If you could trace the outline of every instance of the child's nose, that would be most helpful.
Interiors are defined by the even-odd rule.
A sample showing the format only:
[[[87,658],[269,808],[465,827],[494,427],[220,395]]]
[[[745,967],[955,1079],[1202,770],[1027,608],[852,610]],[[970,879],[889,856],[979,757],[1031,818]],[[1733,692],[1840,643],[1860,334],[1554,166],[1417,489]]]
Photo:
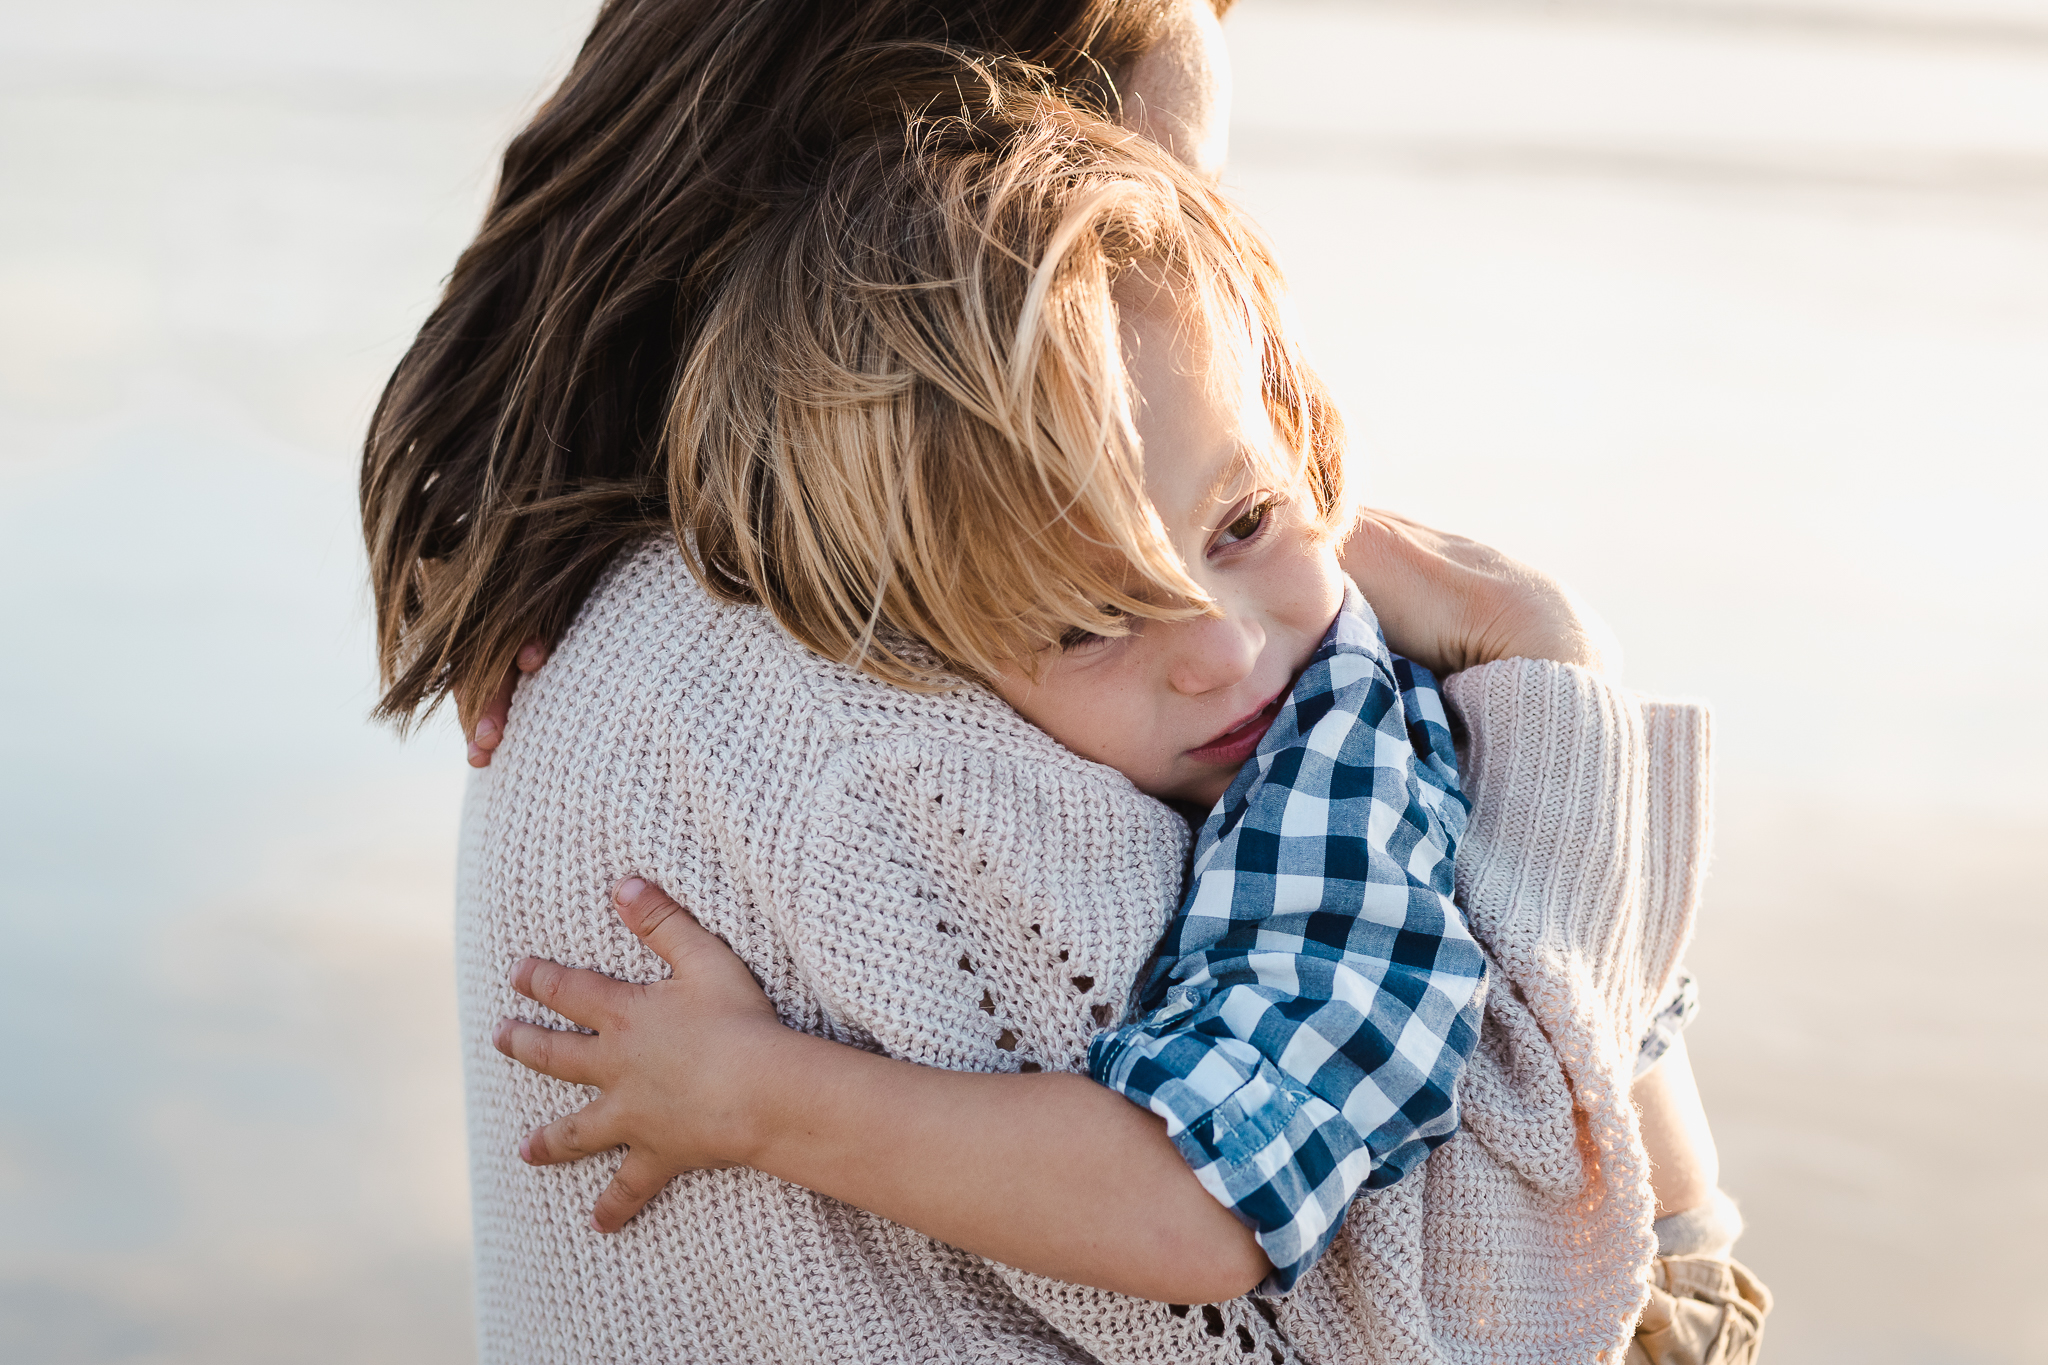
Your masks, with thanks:
[[[1238,684],[1252,673],[1264,645],[1264,630],[1255,618],[1230,615],[1218,618],[1199,618],[1181,624],[1178,645],[1169,668],[1169,683],[1176,692],[1193,697]]]

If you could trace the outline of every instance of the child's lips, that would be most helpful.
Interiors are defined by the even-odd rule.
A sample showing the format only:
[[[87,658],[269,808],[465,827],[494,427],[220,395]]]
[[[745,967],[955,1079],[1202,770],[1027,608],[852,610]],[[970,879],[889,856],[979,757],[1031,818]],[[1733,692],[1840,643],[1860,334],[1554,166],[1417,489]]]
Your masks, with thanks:
[[[1286,699],[1287,689],[1283,688],[1251,715],[1202,746],[1187,751],[1188,756],[1199,762],[1239,766],[1255,753],[1259,743],[1278,715]]]

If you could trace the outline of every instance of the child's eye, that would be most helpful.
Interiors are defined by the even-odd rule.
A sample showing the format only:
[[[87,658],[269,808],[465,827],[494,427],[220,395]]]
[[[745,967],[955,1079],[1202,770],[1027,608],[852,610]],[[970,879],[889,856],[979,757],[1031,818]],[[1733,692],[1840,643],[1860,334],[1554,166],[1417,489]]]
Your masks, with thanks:
[[[1106,641],[1109,637],[1084,631],[1077,627],[1068,629],[1059,637],[1058,646],[1063,653],[1086,649]]]
[[[1266,521],[1273,507],[1273,500],[1269,498],[1256,503],[1247,508],[1235,519],[1225,526],[1219,539],[1222,544],[1242,543],[1256,536]]]
[[[1058,646],[1063,653],[1068,652],[1084,651],[1109,642],[1113,637],[1087,631],[1079,627],[1071,627],[1059,637]],[[1105,608],[1112,616],[1121,617],[1123,613],[1113,608]]]

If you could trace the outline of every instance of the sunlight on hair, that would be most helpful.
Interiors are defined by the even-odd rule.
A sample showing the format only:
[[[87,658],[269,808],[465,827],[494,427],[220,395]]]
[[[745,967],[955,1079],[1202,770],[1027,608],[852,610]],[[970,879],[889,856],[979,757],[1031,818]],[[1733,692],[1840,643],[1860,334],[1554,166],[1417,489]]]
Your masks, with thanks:
[[[811,649],[906,687],[946,686],[1034,654],[1070,630],[1117,635],[1128,618],[1181,620],[1209,609],[1146,501],[1120,322],[1119,297],[1161,293],[1219,348],[1255,347],[1267,405],[1288,450],[1298,457],[1324,520],[1334,517],[1341,491],[1341,429],[1320,385],[1281,330],[1281,275],[1262,241],[1212,186],[1148,142],[1051,96],[1030,70],[925,47],[896,56],[938,68],[924,87],[948,92],[839,144],[797,209],[766,224],[731,262],[675,393],[667,434],[677,531],[702,582],[725,600],[759,602]]]

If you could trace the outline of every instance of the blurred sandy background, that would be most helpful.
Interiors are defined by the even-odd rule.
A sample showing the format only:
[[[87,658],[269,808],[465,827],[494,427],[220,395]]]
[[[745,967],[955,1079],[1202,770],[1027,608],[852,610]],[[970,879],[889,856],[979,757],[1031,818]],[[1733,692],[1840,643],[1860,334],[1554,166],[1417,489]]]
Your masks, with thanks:
[[[2048,0],[1243,0],[1229,27],[1240,70],[1233,184],[1278,241],[1376,498],[1561,571],[1611,619],[1638,686],[1716,702],[1722,833],[1695,962],[1707,1002],[1693,1045],[1733,1190],[1754,1224],[1742,1252],[1780,1294],[1767,1359],[1886,1365],[2047,1361],[2048,1027],[2041,1023],[2048,681]],[[574,49],[591,0],[9,1],[0,28],[0,887],[0,1358],[10,1362],[450,1362],[468,1357],[467,1210],[450,959],[451,840],[465,769],[445,725],[405,747],[362,721],[374,694],[352,503],[355,447],[375,394],[478,216],[499,147]]]

